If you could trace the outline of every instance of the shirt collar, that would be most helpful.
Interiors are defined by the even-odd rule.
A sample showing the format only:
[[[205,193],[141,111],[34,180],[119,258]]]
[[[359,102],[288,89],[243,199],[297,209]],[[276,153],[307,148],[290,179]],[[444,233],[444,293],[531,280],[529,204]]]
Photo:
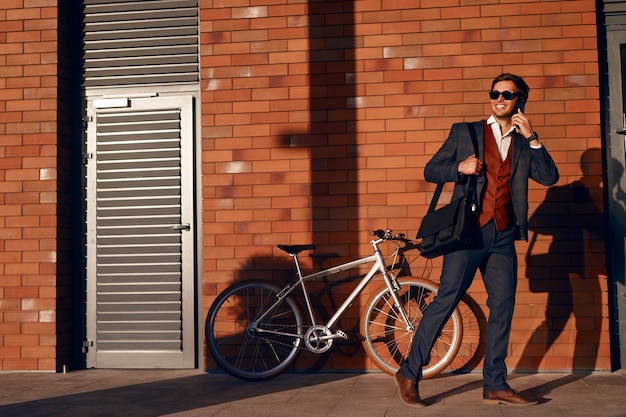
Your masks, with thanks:
[[[496,137],[500,136],[502,138],[509,137],[507,136],[512,136],[515,131],[515,127],[513,125],[505,134],[501,135],[499,125],[497,125],[497,121],[493,115],[492,115],[488,118],[487,122],[490,126],[495,136],[497,133]],[[495,124],[496,126],[493,125]]]

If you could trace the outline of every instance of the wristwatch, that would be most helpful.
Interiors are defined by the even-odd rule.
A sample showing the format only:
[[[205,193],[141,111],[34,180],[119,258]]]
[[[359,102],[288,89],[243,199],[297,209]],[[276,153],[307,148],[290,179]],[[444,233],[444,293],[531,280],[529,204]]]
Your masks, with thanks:
[[[535,132],[534,132],[527,138],[525,139],[529,142],[530,142],[539,138],[539,135]]]

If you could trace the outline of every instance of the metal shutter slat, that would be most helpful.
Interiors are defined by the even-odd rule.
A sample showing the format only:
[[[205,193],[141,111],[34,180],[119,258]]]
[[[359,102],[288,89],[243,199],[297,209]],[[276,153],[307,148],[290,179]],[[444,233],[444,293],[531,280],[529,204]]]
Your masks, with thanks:
[[[198,47],[198,13],[197,0],[148,0],[131,2],[114,0],[85,0],[84,15],[84,66],[85,70],[84,87],[89,88],[120,86],[131,86],[199,82]]]

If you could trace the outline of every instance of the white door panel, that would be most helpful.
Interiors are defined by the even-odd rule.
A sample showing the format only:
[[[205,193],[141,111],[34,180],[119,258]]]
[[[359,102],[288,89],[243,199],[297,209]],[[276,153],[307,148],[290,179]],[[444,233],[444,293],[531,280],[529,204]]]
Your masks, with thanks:
[[[194,300],[195,295],[193,217],[193,107],[192,96],[90,100],[88,105],[87,174],[87,366],[102,368],[175,368],[193,367],[195,359]]]

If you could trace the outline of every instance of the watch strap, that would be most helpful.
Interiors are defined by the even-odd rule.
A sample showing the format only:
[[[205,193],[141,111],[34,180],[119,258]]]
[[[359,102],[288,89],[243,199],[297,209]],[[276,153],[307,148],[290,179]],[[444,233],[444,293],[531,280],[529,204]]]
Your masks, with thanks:
[[[539,135],[535,132],[534,132],[527,138],[525,139],[529,142],[530,142],[539,138]]]

